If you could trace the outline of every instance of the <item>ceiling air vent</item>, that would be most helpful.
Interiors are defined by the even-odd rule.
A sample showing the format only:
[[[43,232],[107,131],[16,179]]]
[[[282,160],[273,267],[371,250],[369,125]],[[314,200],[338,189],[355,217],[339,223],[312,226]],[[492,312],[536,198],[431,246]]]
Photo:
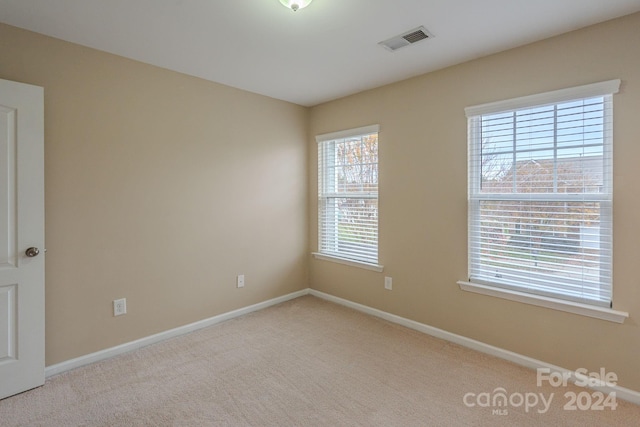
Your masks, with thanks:
[[[423,26],[416,28],[399,35],[378,43],[391,52],[401,48],[429,38],[433,38],[433,35]]]

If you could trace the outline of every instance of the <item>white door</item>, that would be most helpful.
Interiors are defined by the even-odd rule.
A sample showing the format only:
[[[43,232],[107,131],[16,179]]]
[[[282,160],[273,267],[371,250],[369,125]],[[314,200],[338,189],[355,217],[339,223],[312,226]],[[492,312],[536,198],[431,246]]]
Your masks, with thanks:
[[[4,80],[0,80],[0,399],[44,384],[44,139],[43,88]]]

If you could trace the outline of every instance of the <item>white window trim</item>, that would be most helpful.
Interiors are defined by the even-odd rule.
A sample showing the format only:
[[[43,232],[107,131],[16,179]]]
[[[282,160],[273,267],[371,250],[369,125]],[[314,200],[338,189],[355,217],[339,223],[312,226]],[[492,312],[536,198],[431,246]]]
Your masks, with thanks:
[[[340,131],[323,134],[316,136],[316,142],[320,143],[337,139],[342,139],[356,136],[363,135],[380,132],[380,125],[370,125],[368,126]]]
[[[505,299],[604,320],[622,324],[629,316],[628,312],[619,311],[604,307],[539,295],[521,292],[515,290],[465,281],[457,281],[460,289],[466,291]],[[465,108],[465,113],[468,118],[476,116],[526,108],[532,105],[539,106],[558,103],[575,99],[611,95],[618,93],[621,83],[620,79],[606,81],[580,86],[521,97],[473,106]],[[613,299],[613,288],[611,291]]]
[[[602,96],[618,93],[621,82],[621,79],[612,80],[575,87],[526,96],[468,107],[465,108],[465,115],[469,117],[506,111],[530,107],[532,105],[540,106],[548,104],[558,103],[575,99]]]
[[[629,317],[629,313],[621,311],[559,299],[531,294],[464,281],[457,282],[461,290],[504,299],[541,307],[548,308],[580,315],[622,324],[625,319]]]
[[[380,134],[380,125],[378,124],[366,126],[339,131],[322,134],[316,136],[316,142],[321,143],[334,140],[348,138],[360,135],[365,135],[375,133]],[[378,264],[368,263],[364,261],[342,257],[336,254],[332,254],[317,252],[312,252],[312,256],[316,259],[333,262],[341,264],[378,272],[382,272],[385,266]],[[375,198],[379,199],[379,195]],[[317,238],[321,239],[320,235]],[[320,230],[317,231],[320,234]]]
[[[340,264],[351,266],[373,271],[379,272],[383,272],[384,267],[383,265],[367,263],[360,261],[352,260],[340,257],[333,256],[317,252],[313,252],[312,255],[316,259],[333,262]]]

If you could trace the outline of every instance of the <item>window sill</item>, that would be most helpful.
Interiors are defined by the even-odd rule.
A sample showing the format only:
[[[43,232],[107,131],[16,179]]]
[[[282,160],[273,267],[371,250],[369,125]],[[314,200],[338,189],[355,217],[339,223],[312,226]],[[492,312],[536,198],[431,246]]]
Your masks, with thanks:
[[[562,311],[622,324],[625,319],[629,317],[629,313],[606,308],[599,307],[547,297],[528,294],[511,290],[497,288],[480,284],[463,281],[458,281],[461,290],[472,292],[484,295],[492,296],[523,303]]]
[[[364,269],[378,272],[382,272],[385,267],[381,265],[368,263],[346,259],[320,253],[314,251],[312,254],[314,258],[318,259],[356,267]]]

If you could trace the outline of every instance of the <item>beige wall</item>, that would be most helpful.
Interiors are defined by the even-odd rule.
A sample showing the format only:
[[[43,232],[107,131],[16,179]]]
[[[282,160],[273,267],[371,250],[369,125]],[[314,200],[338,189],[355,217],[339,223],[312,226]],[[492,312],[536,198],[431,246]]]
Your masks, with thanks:
[[[637,187],[640,182],[640,127],[640,13],[599,25],[314,107],[310,119],[310,251],[317,249],[316,193],[317,163],[314,135],[376,123],[380,124],[380,263],[386,267],[382,274],[314,259],[310,265],[311,286],[316,289],[570,369],[584,368],[596,370],[602,367],[619,374],[621,385],[640,391],[640,286],[637,269],[640,258],[640,192]],[[467,276],[466,143],[466,120],[463,107],[616,78],[623,79],[621,91],[614,99],[614,176],[614,308],[630,312],[631,317],[622,325],[461,291],[455,283]],[[384,275],[393,276],[395,288],[391,292],[383,290]]]
[[[45,86],[46,246],[47,366],[59,362],[301,289],[307,286],[571,369],[604,367],[619,374],[621,385],[640,391],[640,371],[637,362],[640,351],[640,288],[635,267],[640,257],[640,225],[636,220],[640,207],[638,123],[640,105],[640,13],[600,25],[325,104],[311,110],[13,28],[0,24],[0,78]],[[623,79],[622,91],[615,98],[615,179],[614,308],[630,312],[631,318],[621,325],[460,291],[455,282],[466,277],[466,106],[615,78]],[[386,270],[381,274],[319,260],[307,261],[317,245],[315,134],[380,123],[380,259]],[[112,318],[111,300],[126,296],[129,314]],[[235,289],[235,274],[246,273],[247,288]],[[383,290],[383,276],[394,277],[394,291]]]
[[[308,208],[307,193],[307,109],[3,25],[0,25],[0,77],[45,87],[46,261],[46,361],[49,365],[302,289],[307,287]],[[112,318],[112,299],[127,297],[128,315]],[[246,288],[235,289],[235,275],[246,274]]]

